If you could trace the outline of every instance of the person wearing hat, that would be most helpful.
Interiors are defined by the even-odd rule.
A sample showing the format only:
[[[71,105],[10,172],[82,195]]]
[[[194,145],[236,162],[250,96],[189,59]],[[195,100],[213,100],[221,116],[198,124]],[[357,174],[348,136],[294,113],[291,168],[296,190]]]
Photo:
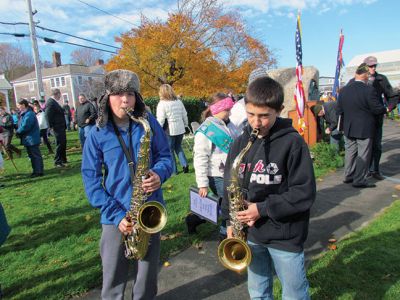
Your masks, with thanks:
[[[338,123],[338,118],[336,110],[337,110],[337,101],[330,101],[328,102],[324,102],[322,105],[318,104],[314,105],[311,109],[316,118],[323,118],[327,126],[325,133],[330,136],[330,144],[339,152],[340,141],[341,141],[343,134],[337,129]]]
[[[160,250],[160,233],[151,234],[147,255],[141,260],[128,260],[123,253],[125,249],[122,236],[132,232],[133,226],[126,218],[127,212],[130,208],[132,192],[136,187],[132,186],[131,171],[132,160],[134,170],[138,161],[137,154],[139,152],[144,131],[142,125],[132,121],[126,113],[125,108],[133,108],[136,115],[147,118],[151,128],[151,141],[149,149],[149,176],[143,179],[142,187],[145,192],[151,194],[146,201],[157,201],[164,204],[161,186],[172,174],[172,159],[166,135],[154,116],[150,113],[145,113],[145,105],[140,93],[140,85],[138,76],[133,72],[126,70],[114,70],[105,75],[105,92],[99,100],[97,126],[88,133],[83,150],[82,163],[82,177],[87,198],[92,206],[100,209],[102,229],[100,249],[103,271],[102,299],[123,299],[125,289],[128,279],[128,272],[131,267],[134,273],[132,282],[133,286],[132,299],[154,299],[157,293],[157,279]]]
[[[356,69],[355,79],[342,88],[338,98],[338,104],[337,111],[338,115],[342,115],[344,136],[345,136],[345,162],[344,183],[352,183],[353,187],[363,188],[368,187],[373,187],[374,185],[368,184],[366,180],[370,158],[371,158],[372,142],[375,132],[376,116],[384,114],[386,110],[382,103],[378,99],[375,89],[366,84],[369,73],[369,68],[364,62]]]
[[[368,66],[370,77],[369,75],[368,85],[370,85],[376,90],[378,97],[379,101],[384,104],[382,96],[383,95],[387,101],[389,110],[394,109],[397,103],[398,95],[394,91],[389,81],[385,75],[379,74],[376,70],[378,63],[377,58],[373,56],[369,56],[364,59],[364,63]],[[368,176],[371,176],[379,181],[384,179],[380,173],[379,164],[382,152],[382,136],[383,118],[383,114],[376,116],[375,129],[375,134],[373,139],[372,152],[371,162],[370,163]]]

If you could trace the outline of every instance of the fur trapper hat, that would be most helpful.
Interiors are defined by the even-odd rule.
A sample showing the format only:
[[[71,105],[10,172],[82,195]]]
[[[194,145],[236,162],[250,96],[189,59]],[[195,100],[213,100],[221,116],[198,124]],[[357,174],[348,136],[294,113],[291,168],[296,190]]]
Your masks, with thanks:
[[[140,83],[137,74],[133,72],[128,70],[119,69],[112,71],[108,72],[105,77],[105,93],[101,97],[98,103],[98,117],[96,123],[99,128],[103,127],[107,124],[108,120],[108,101],[110,95],[114,95],[121,94],[126,92],[134,94],[137,98],[140,97],[140,99],[137,99],[135,107],[137,106],[138,102],[142,100],[140,96]]]

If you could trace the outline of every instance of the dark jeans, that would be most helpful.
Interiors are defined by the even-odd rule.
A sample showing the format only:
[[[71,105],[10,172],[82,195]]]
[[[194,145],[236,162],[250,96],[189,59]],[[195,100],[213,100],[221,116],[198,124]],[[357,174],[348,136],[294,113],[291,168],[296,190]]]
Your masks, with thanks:
[[[183,134],[175,136],[168,136],[168,140],[170,149],[172,156],[173,167],[173,171],[176,175],[178,173],[174,152],[177,155],[179,160],[182,167],[187,167],[187,160],[183,151],[182,146]]]
[[[66,152],[66,144],[67,144],[65,128],[61,130],[53,130],[56,142],[56,151],[54,161],[55,164],[58,165],[65,163],[67,163]]]
[[[379,164],[382,152],[382,137],[383,133],[382,126],[380,126],[376,128],[376,130],[375,135],[373,139],[371,160],[370,163],[369,168],[369,172],[378,173],[379,173]]]
[[[39,145],[36,145],[32,146],[25,146],[27,150],[28,155],[30,159],[33,171],[33,174],[43,174],[43,162],[41,154],[39,147]]]
[[[221,205],[221,201],[223,197],[224,189],[224,182],[223,177],[214,177],[208,176],[209,182],[209,186],[211,190],[219,199],[219,208]],[[220,234],[224,236],[226,235],[226,221],[224,220],[222,220],[220,228]]]
[[[40,135],[43,140],[43,143],[47,146],[48,150],[48,151],[52,153],[53,151],[50,143],[48,139],[48,130],[47,128],[45,129],[40,129]]]

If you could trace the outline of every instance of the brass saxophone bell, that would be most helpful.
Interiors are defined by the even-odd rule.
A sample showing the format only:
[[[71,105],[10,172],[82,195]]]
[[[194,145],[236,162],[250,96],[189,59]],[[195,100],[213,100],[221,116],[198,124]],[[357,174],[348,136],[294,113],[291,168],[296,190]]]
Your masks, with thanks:
[[[240,239],[236,238],[230,238],[223,240],[220,244],[218,248],[218,257],[221,263],[224,267],[228,269],[236,272],[241,273],[246,270],[251,261],[252,257],[251,251],[249,247],[246,242]]]
[[[140,208],[138,212],[138,224],[143,231],[149,234],[153,234],[158,232],[162,230],[165,226],[167,221],[167,212],[164,206],[160,203],[156,201],[150,201],[143,204]]]

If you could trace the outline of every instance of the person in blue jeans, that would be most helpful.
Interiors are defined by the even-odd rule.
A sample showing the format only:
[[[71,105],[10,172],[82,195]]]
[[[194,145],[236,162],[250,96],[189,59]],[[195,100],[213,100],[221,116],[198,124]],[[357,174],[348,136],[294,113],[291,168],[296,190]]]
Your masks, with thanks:
[[[236,212],[238,221],[247,226],[247,242],[252,252],[252,259],[247,269],[248,277],[248,289],[251,299],[273,299],[273,275],[275,271],[282,285],[282,299],[309,299],[309,285],[306,275],[304,261],[304,243],[307,237],[310,213],[310,209],[315,199],[316,193],[316,187],[313,166],[308,147],[301,136],[292,126],[292,120],[280,118],[279,115],[283,108],[284,93],[281,84],[268,77],[260,77],[249,84],[246,92],[245,101],[248,122],[241,135],[232,144],[226,161],[224,177],[224,196],[222,202],[222,216],[227,222],[227,238],[233,238],[233,232],[229,209],[230,196],[227,191],[227,187],[231,185],[232,165],[236,157],[248,143],[253,129],[258,128],[259,132],[251,147],[246,153],[240,163],[239,173],[234,176],[239,178],[238,184],[242,191],[246,202],[246,210]]]
[[[163,128],[168,137],[168,141],[173,160],[173,170],[174,174],[178,174],[177,165],[175,161],[175,154],[177,155],[184,173],[189,173],[189,167],[182,146],[183,137],[188,126],[188,121],[187,112],[182,102],[175,93],[171,85],[167,84],[162,84],[159,89],[159,94],[160,100],[157,106],[156,112],[157,120]]]
[[[79,94],[79,104],[76,109],[75,114],[75,119],[78,125],[79,129],[79,137],[82,148],[83,149],[84,144],[89,132],[94,125],[97,118],[97,113],[96,109],[93,104],[89,102],[84,94]]]
[[[40,136],[40,131],[37,119],[35,114],[30,107],[28,102],[25,98],[18,101],[17,106],[21,113],[20,123],[16,132],[16,135],[21,138],[21,142],[25,147],[30,158],[33,171],[31,175],[32,178],[35,177],[43,176],[43,161],[39,146],[41,141]]]

